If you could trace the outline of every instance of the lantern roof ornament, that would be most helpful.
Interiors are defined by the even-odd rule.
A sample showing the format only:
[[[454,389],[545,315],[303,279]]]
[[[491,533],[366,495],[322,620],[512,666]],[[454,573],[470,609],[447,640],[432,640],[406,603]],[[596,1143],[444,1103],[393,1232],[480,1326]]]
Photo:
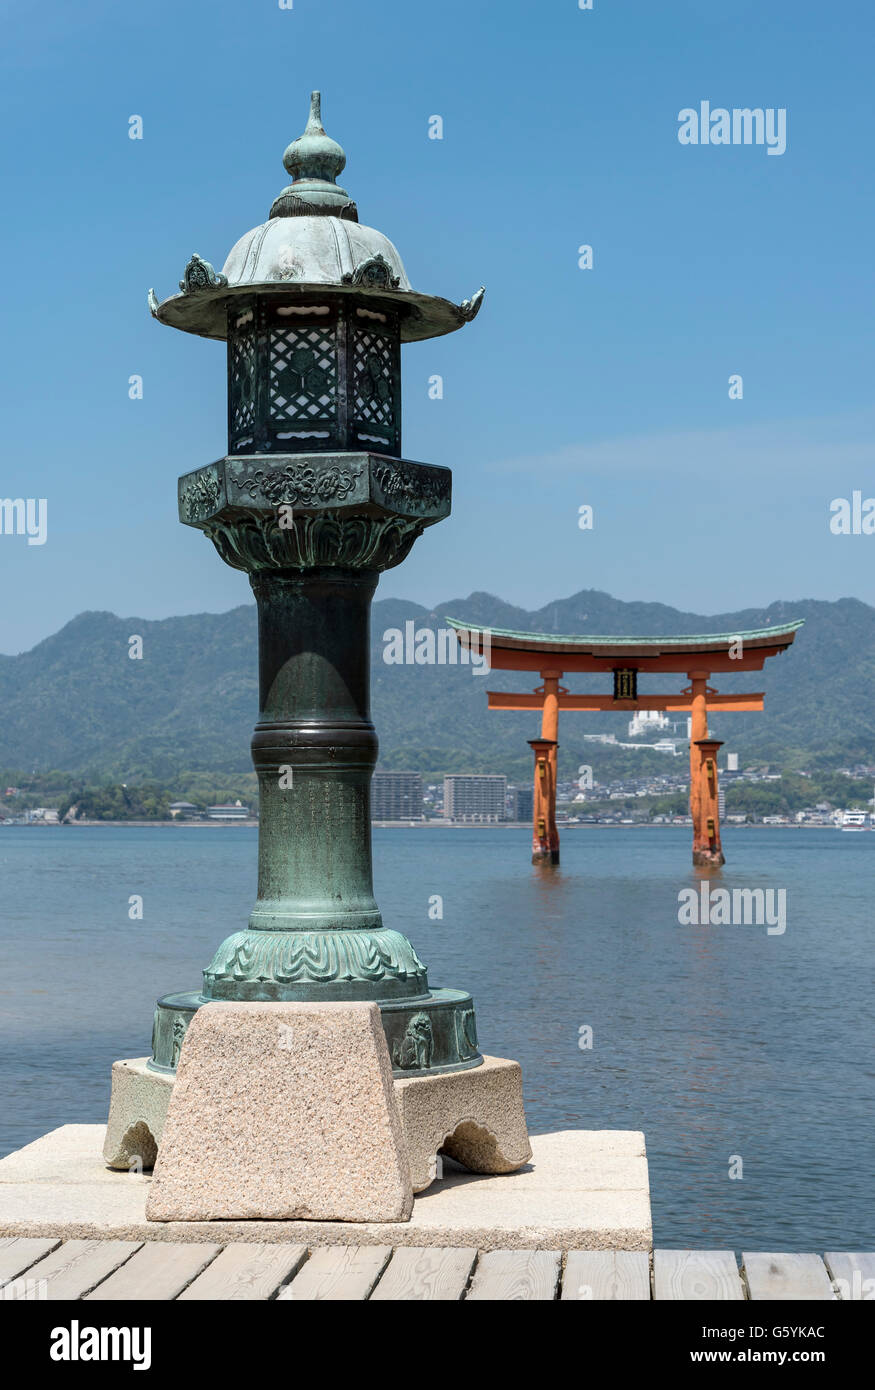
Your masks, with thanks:
[[[235,300],[252,297],[253,292],[279,292],[290,300],[311,300],[314,293],[351,295],[385,301],[400,314],[401,341],[422,340],[456,331],[476,316],[485,292],[483,287],[460,304],[413,290],[396,247],[380,231],[359,223],[356,204],[335,181],[347,163],[343,148],[327,135],[322,124],[320,92],[312,92],[309,118],[303,134],[285,149],[283,164],[293,180],[273,201],[268,220],[245,234],[232,248],[220,272],[195,253],[185,268],[179,292],[160,302],[150,289],[149,309],[160,322],[205,337],[224,340],[228,335],[228,313]]]
[[[283,158],[283,163],[293,182],[277,196],[271,208],[270,218],[303,215],[334,215],[358,222],[356,206],[344,189],[337,186],[336,179],[345,167],[346,155],[341,146],[327,135],[321,121],[321,93],[315,90],[311,95],[310,115],[303,134],[287,146]]]

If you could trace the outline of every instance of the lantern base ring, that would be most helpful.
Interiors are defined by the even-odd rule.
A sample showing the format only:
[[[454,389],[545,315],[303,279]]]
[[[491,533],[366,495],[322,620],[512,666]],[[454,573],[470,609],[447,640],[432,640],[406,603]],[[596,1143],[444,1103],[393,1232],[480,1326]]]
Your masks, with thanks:
[[[478,1047],[474,1005],[471,995],[462,990],[433,988],[421,995],[398,1000],[378,1000],[394,1076],[401,1078],[466,1070],[482,1065],[483,1059]],[[152,1055],[147,1065],[150,1070],[165,1074],[175,1073],[188,1024],[198,1008],[213,1002],[202,993],[192,991],[163,996],[157,1003],[152,1036]]]

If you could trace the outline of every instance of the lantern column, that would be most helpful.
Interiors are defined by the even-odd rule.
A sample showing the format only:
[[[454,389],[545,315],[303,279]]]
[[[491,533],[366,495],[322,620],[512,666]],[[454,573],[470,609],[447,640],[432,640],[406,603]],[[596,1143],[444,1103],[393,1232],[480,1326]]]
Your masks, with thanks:
[[[476,317],[483,290],[460,305],[412,290],[397,250],[383,234],[359,223],[356,205],[335,181],[345,164],[344,151],[322,129],[319,94],[313,93],[307,129],[286,149],[283,162],[293,181],[273,202],[268,220],[237,241],[220,274],[195,254],[187,264],[178,295],[149,303],[159,321],[195,335],[227,341],[229,453],[178,480],[179,520],[203,532],[227,564],[248,574],[258,609],[260,701],[252,748],[260,795],[257,899],[247,922],[230,922],[203,973],[203,989],[160,997],[153,1021],[152,1054],[141,1073],[128,1063],[125,1077],[173,1079],[193,1016],[216,1001],[238,1005],[376,1003],[394,1076],[412,1082],[441,1079],[440,1115],[432,1113],[446,1150],[480,1171],[510,1171],[529,1157],[517,1064],[485,1061],[479,1050],[473,1001],[465,990],[435,987],[405,932],[384,924],[372,888],[370,784],[379,749],[369,710],[371,602],[380,573],[403,562],[423,530],[450,515],[451,471],[401,458],[401,343],[450,333]],[[502,1153],[477,1155],[452,1138],[461,1113],[476,1122],[482,1107],[464,1088],[475,1070],[503,1098]],[[130,1094],[114,1090],[105,1156],[111,1166],[124,1166]]]

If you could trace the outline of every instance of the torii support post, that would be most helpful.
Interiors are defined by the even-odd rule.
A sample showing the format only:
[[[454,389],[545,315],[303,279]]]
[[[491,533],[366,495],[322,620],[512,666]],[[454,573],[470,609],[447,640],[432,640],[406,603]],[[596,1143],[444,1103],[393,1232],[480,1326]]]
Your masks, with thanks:
[[[557,745],[555,740],[541,739],[528,741],[534,752],[535,763],[534,776],[532,864],[559,864],[559,840],[555,814],[556,804],[556,785],[555,774]]]
[[[691,767],[691,806],[696,805],[693,814],[694,823],[693,864],[699,867],[718,867],[725,862],[721,844],[719,812],[717,755],[723,741],[705,738],[691,744],[691,752],[698,764],[694,776]]]
[[[690,771],[689,794],[690,813],[693,823],[693,865],[701,867],[717,867],[725,862],[720,842],[717,782],[716,749],[723,745],[708,738],[707,703],[709,671],[696,670],[689,672],[691,724],[690,733]],[[711,749],[710,753],[702,752],[706,746]]]

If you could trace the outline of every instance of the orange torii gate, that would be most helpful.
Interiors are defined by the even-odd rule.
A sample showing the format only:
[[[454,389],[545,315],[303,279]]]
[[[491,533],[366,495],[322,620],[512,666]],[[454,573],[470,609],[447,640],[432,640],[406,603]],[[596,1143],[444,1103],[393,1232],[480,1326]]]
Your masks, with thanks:
[[[803,621],[733,634],[650,637],[572,636],[484,628],[446,618],[463,647],[485,654],[491,669],[538,672],[543,684],[531,693],[488,692],[489,709],[541,711],[541,737],[529,741],[535,756],[533,827],[533,862],[559,863],[559,840],[555,810],[559,711],[660,711],[688,713],[691,717],[690,756],[690,811],[693,822],[693,865],[714,866],[725,862],[721,844],[718,804],[717,751],[723,744],[708,737],[708,711],[762,711],[764,693],[720,694],[709,684],[712,674],[762,669],[767,659],[789,648]],[[612,695],[571,694],[560,683],[564,674],[579,672],[601,672],[613,674]],[[638,674],[656,672],[685,673],[690,684],[679,693],[637,695]]]

